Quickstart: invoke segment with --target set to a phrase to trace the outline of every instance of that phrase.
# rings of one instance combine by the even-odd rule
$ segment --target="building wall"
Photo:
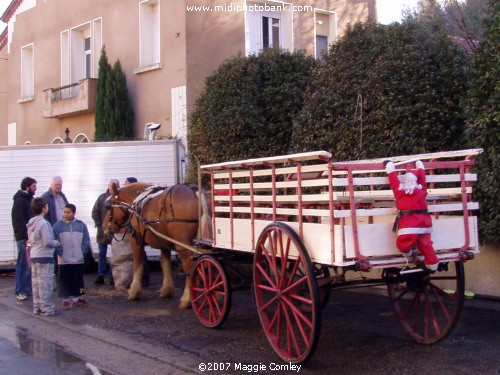
[[[6,78],[8,75],[8,61],[7,48],[0,49],[0,144],[6,144],[7,136],[8,102],[8,82]]]
[[[224,60],[239,53],[248,54],[248,13],[231,11],[207,12],[188,12],[187,6],[209,6],[233,4],[222,0],[158,0],[160,17],[160,66],[154,69],[142,69],[140,65],[140,0],[61,0],[41,1],[25,0],[22,6],[26,9],[12,17],[9,27],[13,31],[9,48],[8,75],[0,68],[0,77],[7,77],[8,104],[6,114],[0,114],[0,145],[8,145],[7,123],[16,123],[16,144],[46,144],[57,138],[66,139],[65,128],[70,129],[70,139],[83,132],[92,142],[94,135],[94,114],[82,114],[59,118],[43,118],[44,90],[64,86],[61,77],[65,73],[62,67],[61,33],[65,31],[96,20],[102,25],[102,42],[105,46],[109,62],[112,66],[118,58],[126,75],[129,93],[135,115],[135,138],[142,138],[145,124],[154,122],[162,124],[157,136],[178,135],[178,123],[172,127],[173,118],[178,122],[183,119],[183,103],[187,104],[187,118],[194,108],[195,99],[203,88],[206,77],[212,74]],[[337,36],[343,35],[347,22],[363,21],[375,16],[375,0],[295,0],[285,4],[306,5],[335,14]],[[315,54],[315,11],[293,12],[293,50],[303,50],[311,54]],[[33,43],[34,67],[34,99],[21,101],[21,48]],[[95,50],[94,59],[99,60],[100,50]],[[247,0],[237,0],[234,4],[247,4]],[[282,2],[268,2],[273,5],[282,5]],[[0,52],[5,55],[7,47]],[[92,77],[97,78],[97,71]]]
[[[185,23],[182,16],[184,8],[181,2],[160,1],[161,27],[160,45],[162,68],[137,74],[133,72],[139,67],[139,0],[121,0],[118,7],[116,0],[60,0],[47,2],[38,2],[36,6],[16,16],[9,63],[11,73],[8,78],[9,98],[7,122],[15,122],[17,126],[17,144],[24,144],[27,140],[33,144],[49,143],[56,137],[65,138],[65,129],[70,128],[70,137],[74,138],[78,133],[85,133],[92,141],[94,134],[94,114],[79,115],[62,118],[43,118],[43,90],[61,87],[61,32],[98,19],[102,19],[102,39],[105,46],[109,63],[112,65],[119,59],[127,79],[128,88],[135,115],[136,137],[142,139],[145,122],[158,122],[162,124],[160,134],[170,134],[171,107],[170,88],[185,85]],[[35,96],[34,100],[19,103],[21,82],[21,47],[34,43],[34,56]],[[7,134],[5,130],[0,136],[0,144],[7,145]],[[71,9],[70,18],[65,14]],[[99,59],[100,50],[94,58]]]

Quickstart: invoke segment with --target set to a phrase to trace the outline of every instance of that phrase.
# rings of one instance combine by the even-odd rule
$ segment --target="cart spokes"
[[[297,235],[286,225],[282,223],[273,223],[266,227],[259,238],[254,260],[254,290],[258,311],[262,325],[270,343],[281,358],[291,363],[303,363],[314,353],[319,336],[320,322],[320,313],[318,289],[309,257]]]
[[[231,289],[227,275],[223,266],[217,258],[205,255],[198,259],[194,265],[191,280],[191,286],[192,306],[200,322],[205,326],[211,328],[219,327],[226,319],[229,313],[231,305]]]
[[[434,344],[444,339],[454,328],[458,320],[462,308],[464,296],[464,276],[463,263],[459,262],[442,265],[436,275],[425,272],[414,273],[406,275],[399,274],[399,269],[390,269],[386,271],[389,296],[395,313],[404,331],[415,341],[425,344]],[[451,289],[452,293],[445,291]]]

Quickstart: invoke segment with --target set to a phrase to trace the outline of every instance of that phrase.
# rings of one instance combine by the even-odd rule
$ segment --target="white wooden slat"
[[[353,178],[353,186],[389,185],[388,177],[384,176],[385,177],[357,177]],[[451,174],[449,175],[430,175],[426,176],[427,183],[438,183],[461,182],[460,174]],[[303,180],[301,186],[304,187],[324,187],[328,186],[328,180],[325,178],[315,179]],[[297,188],[299,182],[295,181],[280,181],[276,182],[276,188]],[[348,178],[333,178],[333,184],[334,188],[341,187],[349,187]],[[263,189],[272,190],[272,182],[268,182],[262,182],[254,183],[252,187],[256,190]],[[242,190],[250,190],[251,185],[250,182],[240,182],[231,184],[233,189]],[[465,182],[472,182],[477,181],[477,175],[468,173],[464,175]],[[221,189],[226,190],[230,188],[228,183],[223,184],[214,184],[214,189],[217,190]]]
[[[328,170],[328,164],[324,163],[325,164],[306,165],[301,167],[301,171],[304,173],[309,173],[316,172],[320,173]],[[276,168],[274,173],[277,175],[288,175],[297,173],[297,166],[292,167]],[[272,171],[270,167],[265,169],[259,169],[253,170],[253,176],[255,177],[268,176],[272,176]],[[238,170],[232,172],[232,178],[250,178],[250,170]],[[229,172],[218,172],[214,174],[214,179],[216,180],[229,178]],[[339,172],[343,174],[345,172]]]
[[[393,208],[383,208],[361,209],[356,209],[356,216],[359,217],[382,216],[389,215],[395,215],[397,211],[395,207]],[[429,213],[435,213],[459,211],[463,211],[462,203],[452,203],[454,204],[444,203],[446,204],[430,205],[428,207]],[[351,218],[351,214],[350,210],[334,210],[334,218]],[[479,208],[479,204],[476,202],[468,202],[467,207],[468,210],[476,210]]]
[[[270,164],[275,164],[286,163],[292,161],[323,160],[331,159],[331,153],[324,151],[314,151],[316,152],[311,152],[278,156],[253,159],[242,160],[236,161],[206,165],[202,165],[201,168],[203,170],[216,170],[228,168],[241,168],[247,166],[262,165],[267,163]]]
[[[381,177],[353,177],[353,185],[358,186],[383,185],[388,185],[389,183],[388,178],[385,176]],[[426,182],[430,183],[461,182],[460,174],[448,174],[446,175],[426,175]],[[348,186],[349,184],[347,178],[334,178],[333,186]],[[477,174],[466,173],[464,177],[466,182],[473,182],[477,180]]]
[[[360,253],[365,256],[374,257],[392,256],[401,254],[396,246],[397,234],[392,232],[392,223],[381,223],[377,224],[371,224],[357,225]],[[465,241],[464,220],[462,217],[448,217],[437,220],[433,220],[433,230],[432,235],[433,246],[439,255],[440,250],[459,248],[464,245]],[[353,227],[346,224],[345,229],[346,234],[345,237],[346,242],[345,255],[348,258],[355,258],[353,235],[352,231]],[[476,249],[478,245],[477,234],[477,218],[472,216],[469,220],[470,249]],[[455,233],[451,237],[450,233]]]
[[[253,228],[249,220],[239,219],[233,219],[233,245],[231,242],[231,223],[229,218],[216,218],[216,226],[217,230],[215,235],[214,246],[221,248],[246,252],[254,252],[252,241],[252,228],[255,230],[253,234],[256,241],[262,231],[271,222],[267,220],[255,220]],[[312,262],[324,264],[332,264],[330,252],[331,248],[330,227],[328,224],[319,224],[303,223],[303,231],[306,235],[304,236],[303,243],[307,250]],[[342,242],[342,232],[337,225],[337,229],[334,234],[335,238],[335,242],[341,246]],[[299,228],[299,223],[285,223],[294,231],[298,234]],[[291,258],[296,257],[297,251],[293,246],[289,249]]]
[[[329,216],[330,211],[327,209],[314,209],[304,208],[302,211],[302,215],[307,216],[313,216],[320,217]],[[299,214],[299,210],[296,208],[277,208],[276,211],[277,215],[293,216],[297,216]],[[256,214],[272,215],[274,211],[272,207],[255,207],[253,212]],[[252,212],[250,207],[233,207],[232,212],[235,213],[244,213],[249,214]],[[231,211],[230,207],[226,206],[217,206],[214,211],[218,213],[230,213]]]
[[[249,195],[234,195],[231,197],[226,195],[224,196],[215,196],[214,200],[218,202],[229,202],[232,197],[233,202],[250,203],[252,197]],[[307,203],[312,202],[325,203],[329,202],[329,194],[313,194],[309,195],[302,195],[302,201]],[[298,200],[298,195],[280,195],[276,197],[276,202],[281,203],[293,203],[297,204]],[[258,203],[263,202],[272,203],[274,198],[270,195],[253,195],[253,201]]]
[[[390,160],[396,162],[408,160],[412,159],[425,160],[439,159],[448,158],[456,158],[461,157],[472,156],[480,154],[483,152],[483,149],[469,149],[465,150],[448,151],[431,153],[410,155],[395,156],[389,157],[371,159],[351,161],[341,162],[337,162],[334,164],[348,164],[375,163],[381,163],[386,160]]]
[[[357,202],[370,202],[383,201],[394,201],[394,197],[391,190],[373,190],[371,191],[355,191],[354,194]],[[461,197],[461,188],[444,188],[442,189],[428,189],[428,195],[427,200],[441,200]],[[236,194],[231,197],[227,195],[218,195],[213,198],[218,202],[228,202],[232,200],[234,202],[251,202],[251,195],[240,195]],[[308,194],[302,195],[302,201],[307,203],[311,202],[324,203],[329,203],[329,194],[324,193],[322,194]],[[291,195],[280,195],[276,196],[276,202],[281,203],[298,203],[298,195],[293,194]],[[348,202],[351,194],[347,191],[333,193],[333,200],[340,202]],[[253,195],[254,202],[273,202],[273,195]],[[467,194],[472,194],[472,188],[468,186],[465,190]]]
[[[303,180],[301,186],[304,187],[323,187],[328,186],[328,179],[315,179],[313,180]],[[298,184],[297,181],[280,181],[275,184],[276,188],[297,188]],[[271,190],[273,185],[272,182],[261,182],[252,184],[255,190]],[[232,189],[241,190],[250,190],[250,183],[232,183]],[[230,188],[228,184],[214,184],[214,190],[227,190]]]

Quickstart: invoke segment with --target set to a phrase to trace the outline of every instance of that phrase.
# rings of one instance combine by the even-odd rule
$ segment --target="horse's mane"
[[[121,198],[129,203],[132,203],[137,196],[145,189],[153,185],[149,184],[151,183],[137,182],[131,184],[127,186],[121,187],[118,191],[119,194]]]

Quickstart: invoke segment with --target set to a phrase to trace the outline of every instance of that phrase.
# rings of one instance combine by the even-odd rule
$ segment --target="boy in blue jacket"
[[[59,273],[59,284],[58,295],[63,298],[63,309],[67,310],[73,307],[87,307],[88,303],[81,297],[84,287],[84,255],[91,251],[90,240],[88,229],[85,223],[75,218],[76,210],[76,206],[72,204],[66,204],[64,208],[61,220],[56,223],[53,228],[55,238],[59,241],[61,245],[56,251],[58,255]],[[69,297],[73,297],[72,301]]]

